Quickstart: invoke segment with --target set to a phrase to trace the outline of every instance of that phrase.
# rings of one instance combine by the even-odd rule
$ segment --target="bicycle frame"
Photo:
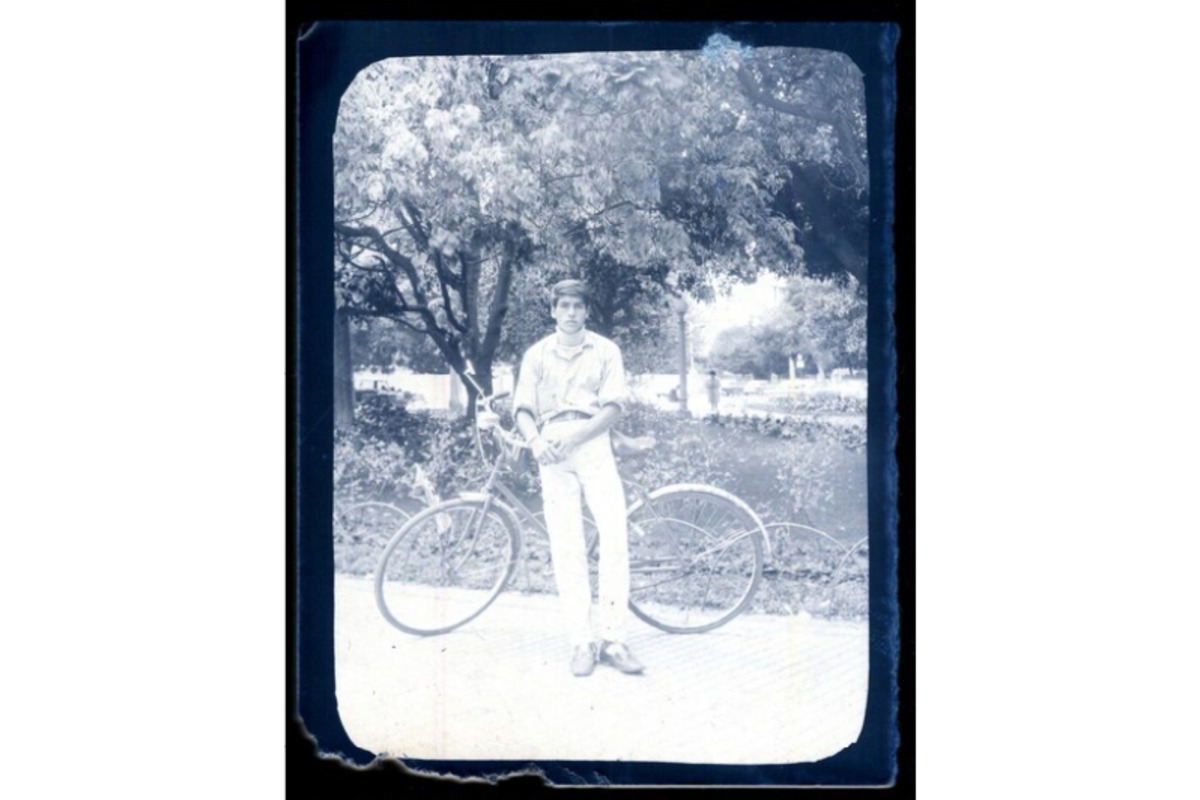
[[[502,451],[496,458],[480,491],[459,493],[458,497],[482,502],[485,516],[488,509],[494,506],[513,519],[522,535],[520,546],[524,547],[524,524],[529,522],[542,533],[549,536],[548,527],[499,475],[506,457]],[[696,555],[703,556],[731,546],[743,538],[758,535],[763,543],[767,560],[771,555],[770,539],[762,534],[761,528],[749,528],[712,544],[709,548]],[[641,484],[621,478],[623,485],[633,490],[637,498],[629,507],[630,513],[644,507],[659,520],[666,519],[657,511],[649,492]],[[665,559],[649,560],[644,559],[631,562],[631,570],[643,573],[653,572],[669,561]],[[681,484],[666,488],[685,490],[691,489],[725,495],[732,501],[736,501],[735,497],[714,487],[698,484]]]
[[[496,421],[487,428],[498,444],[500,451],[491,467],[486,483],[479,492],[461,493],[461,497],[485,501],[485,510],[498,500],[495,495],[500,494],[499,506],[517,521],[519,529],[523,529],[521,515],[536,526],[542,533],[549,534],[548,528],[498,476],[505,461],[504,447],[520,448],[528,446],[498,424],[498,416],[491,407],[493,401],[506,395],[488,396],[474,378],[473,367],[468,360],[468,370],[463,374],[478,394],[478,401],[487,413],[496,416]],[[760,520],[757,528],[747,529],[714,545],[713,550],[730,546],[746,536],[759,536],[763,545],[766,561],[771,561],[773,556],[771,542]],[[622,484],[634,490],[637,499],[629,507],[630,512],[645,506],[661,520],[662,516],[655,511],[649,491],[643,486],[622,477]],[[690,489],[719,494],[736,503],[741,502],[736,496],[712,486],[695,484],[682,484],[663,488]]]
[[[501,475],[513,453],[528,446],[520,435],[506,427],[491,405],[496,398],[479,393],[476,410],[476,442],[488,475],[480,488],[429,507],[400,529],[389,543],[375,570],[376,603],[389,622],[411,634],[426,635],[450,631],[481,614],[512,579],[516,566],[542,560],[524,548],[528,523],[550,538],[546,523]],[[723,625],[746,609],[761,578],[764,551],[769,552],[769,541],[760,519],[741,499],[715,487],[698,484],[676,484],[649,491],[636,482],[622,479],[627,497],[630,543],[629,572],[635,584],[628,603],[634,615],[667,633],[698,633]],[[424,621],[416,621],[423,611],[395,613],[407,601],[392,592],[408,585],[434,600]],[[598,534],[594,521],[585,516],[588,555],[593,569],[597,568]],[[462,589],[480,590],[479,605],[459,604],[457,613],[452,594]],[[484,435],[490,435],[499,447],[493,459],[483,441]],[[468,372],[465,377],[476,389],[480,388]],[[410,565],[407,558],[415,553],[417,560]],[[395,571],[388,566],[396,554]],[[504,534],[494,522],[503,522]],[[420,587],[431,587],[433,595]]]

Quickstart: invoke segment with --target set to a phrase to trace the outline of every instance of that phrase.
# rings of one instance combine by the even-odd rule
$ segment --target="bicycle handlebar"
[[[510,392],[503,392],[491,395],[486,394],[475,378],[473,364],[468,360],[463,375],[464,379],[471,384],[477,393],[476,426],[480,431],[489,430],[499,439],[510,446],[517,449],[530,447],[524,438],[505,429],[501,425],[499,414],[492,407],[492,403],[510,395]]]

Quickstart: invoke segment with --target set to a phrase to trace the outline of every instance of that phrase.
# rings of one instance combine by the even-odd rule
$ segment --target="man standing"
[[[721,387],[720,380],[716,370],[710,368],[705,384],[707,392],[711,415],[715,417],[719,416]]]
[[[557,325],[554,333],[531,346],[524,356],[514,397],[515,419],[540,467],[543,501],[558,592],[569,639],[575,648],[571,669],[577,677],[591,674],[597,660],[630,675],[644,670],[623,643],[630,584],[625,498],[612,451],[610,429],[621,415],[628,395],[621,352],[615,343],[586,329],[588,298],[587,286],[580,280],[563,280],[551,288],[551,315]],[[593,635],[591,624],[591,589],[582,517],[581,495],[585,499],[599,532],[599,637]]]

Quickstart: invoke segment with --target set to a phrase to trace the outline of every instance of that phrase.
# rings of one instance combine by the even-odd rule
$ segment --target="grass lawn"
[[[836,447],[826,450],[830,463],[821,475],[828,484],[828,498],[797,512],[791,508],[792,494],[780,482],[777,473],[780,463],[791,457],[801,457],[811,444],[793,439],[784,439],[698,421],[697,430],[711,448],[728,452],[737,464],[727,485],[720,486],[742,498],[767,522],[798,522],[819,528],[840,541],[851,543],[867,535],[866,450],[850,451]]]
[[[865,618],[867,611],[867,552],[864,540],[868,533],[866,455],[865,447],[853,451],[837,446],[825,448],[819,476],[825,488],[817,502],[799,510],[793,508],[793,494],[780,482],[779,465],[792,458],[803,458],[811,443],[795,439],[784,439],[698,420],[696,430],[709,448],[727,453],[736,464],[721,487],[739,496],[755,509],[767,526],[774,553],[750,610],[765,613],[806,613],[822,617]]]

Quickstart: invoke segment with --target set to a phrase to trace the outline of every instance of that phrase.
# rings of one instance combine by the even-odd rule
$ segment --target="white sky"
[[[754,284],[735,284],[728,295],[719,295],[712,303],[697,303],[692,310],[694,341],[698,355],[706,354],[711,343],[720,332],[728,328],[763,319],[782,303],[776,289],[784,285],[783,279],[773,273],[763,272]]]

